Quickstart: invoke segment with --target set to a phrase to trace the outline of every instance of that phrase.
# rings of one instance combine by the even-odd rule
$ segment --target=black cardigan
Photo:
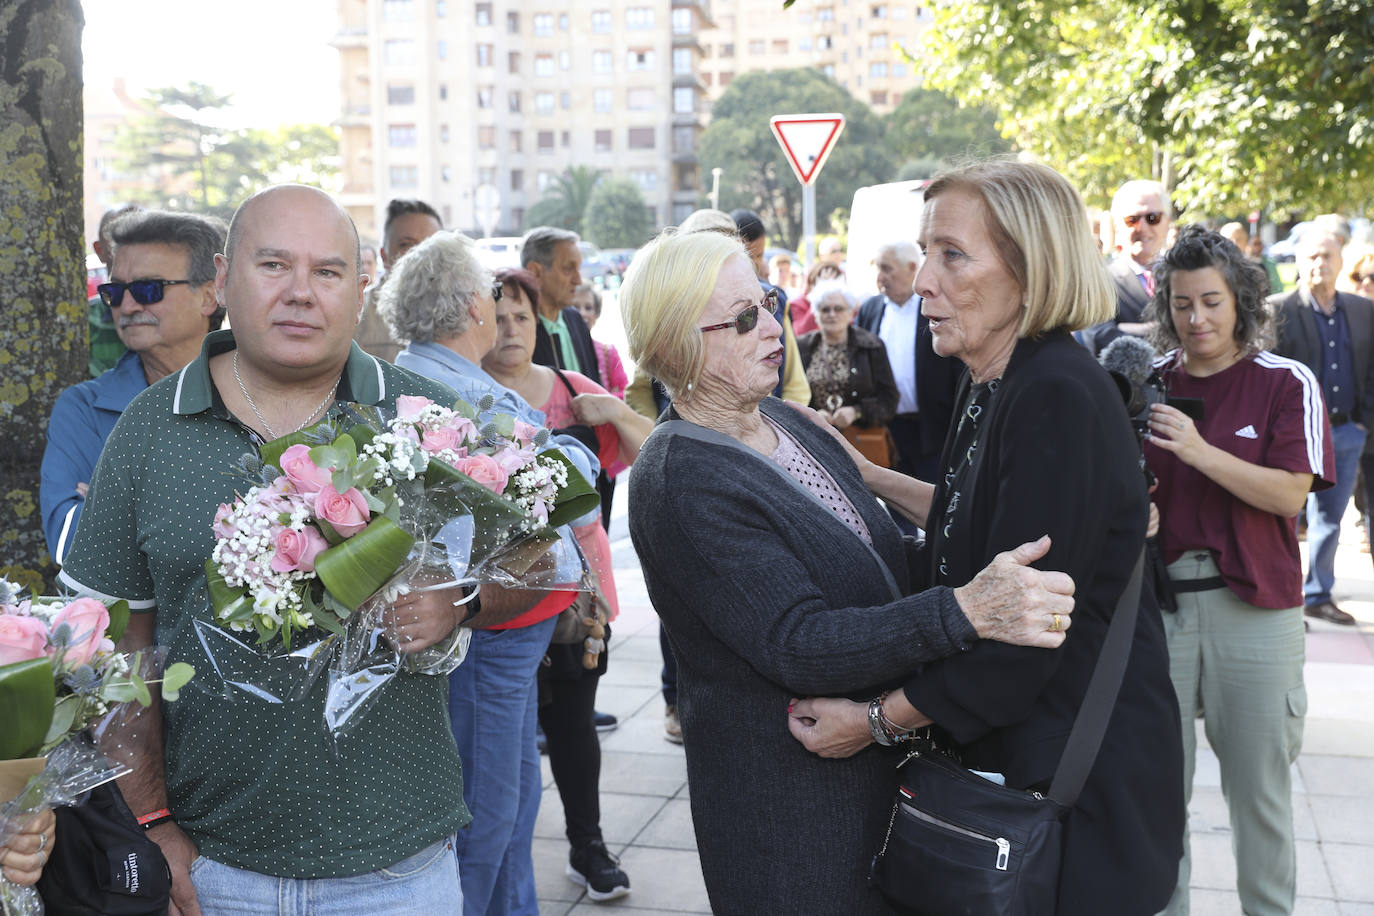
[[[589,330],[582,316],[575,307],[566,307],[562,311],[563,320],[568,328],[578,366],[564,366],[560,351],[554,347],[551,335],[545,330],[542,322],[536,320],[536,341],[532,359],[534,364],[578,372],[600,385],[602,384],[597,357]]]
[[[1055,652],[982,641],[967,653],[927,665],[903,687],[913,705],[935,721],[960,748],[969,767],[1006,774],[1008,786],[1047,790],[1093,669],[1112,614],[1143,544],[1147,513],[1147,490],[1138,463],[1139,449],[1117,389],[1090,353],[1061,332],[1018,342],[996,398],[979,428],[980,465],[961,493],[960,516],[971,498],[973,510],[941,552],[948,561],[947,585],[964,585],[998,553],[1049,533],[1054,545],[1036,567],[1067,571],[1076,583],[1075,614],[1065,644]],[[1147,588],[1119,698],[1094,767],[1079,800],[1067,821],[1059,913],[1153,914],[1165,906],[1175,885],[1184,829],[1181,729],[1160,612]],[[945,484],[937,484],[928,530],[940,532],[944,517]],[[940,467],[950,467],[948,445]]]
[[[856,406],[861,413],[856,425],[866,428],[883,427],[895,416],[899,394],[883,342],[877,335],[851,325],[848,329],[846,345],[850,365],[849,389],[844,396],[841,406]],[[797,344],[803,367],[809,368],[812,357],[822,340],[822,331],[816,330],[797,337]],[[812,408],[821,409],[827,405],[819,403],[813,389]]]

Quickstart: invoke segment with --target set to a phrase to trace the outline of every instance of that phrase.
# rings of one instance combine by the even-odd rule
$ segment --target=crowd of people
[[[1242,227],[1177,226],[1165,187],[1128,181],[1112,200],[1116,255],[1106,262],[1078,191],[1048,166],[995,158],[945,171],[926,188],[919,237],[892,239],[876,253],[877,293],[850,288],[841,252],[800,269],[785,255],[765,261],[766,228],[756,212],[701,210],[636,253],[618,292],[630,360],[593,336],[603,299],[581,276],[577,234],[544,226],[525,235],[520,267],[489,271],[473,243],[420,200],[392,200],[375,253],[334,199],[307,186],[277,186],[245,200],[228,225],[196,214],[120,208],[102,220],[95,248],[110,270],[90,308],[93,377],[61,394],[51,416],[40,491],[44,529],[65,589],[128,601],[133,613],[122,647],[158,646],[193,665],[203,652],[197,624],[212,622],[205,573],[216,507],[234,497],[229,469],[243,453],[357,404],[394,409],[398,396],[465,401],[538,427],[600,493],[600,508],[569,524],[613,625],[618,602],[608,533],[617,477],[629,469],[629,530],[660,625],[665,738],[685,746],[694,829],[712,909],[720,914],[901,912],[868,878],[892,815],[901,750],[918,740],[1006,787],[1047,794],[1117,609],[1139,606],[1121,687],[1084,789],[1066,812],[1056,913],[1187,913],[1190,870],[1186,822],[1199,716],[1221,764],[1235,840],[1238,891],[1247,914],[1291,912],[1297,879],[1288,771],[1303,737],[1304,619],[1353,624],[1333,600],[1335,541],[1352,492],[1368,513],[1374,486],[1374,250],[1351,249],[1345,223],[1326,217],[1298,241],[1298,288],[1286,294]],[[570,878],[598,903],[630,894],[631,881],[601,835],[599,731],[616,726],[595,704],[612,650],[586,665],[582,646],[550,641],[571,593],[485,585],[464,605],[445,589],[402,595],[388,613],[389,634],[402,653],[422,652],[464,626],[472,631],[466,658],[449,677],[400,676],[339,747],[319,729],[324,684],[292,703],[254,704],[199,690],[162,709],[119,788],[172,869],[171,913],[538,913],[532,849],[545,750],[563,804]],[[1149,381],[1162,395],[1135,418],[1098,357],[1122,337],[1154,348]],[[48,815],[0,849],[7,880],[36,881],[54,828]],[[1135,594],[1127,586],[1148,542],[1165,570]],[[1305,509],[1310,556],[1303,573],[1295,517]]]

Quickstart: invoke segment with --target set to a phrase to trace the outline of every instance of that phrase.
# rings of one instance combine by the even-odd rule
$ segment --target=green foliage
[[[295,125],[268,129],[254,128],[230,130],[216,124],[232,97],[193,81],[184,88],[169,87],[150,91],[144,101],[146,114],[127,123],[116,139],[122,169],[158,175],[156,187],[135,201],[150,206],[192,209],[227,218],[242,200],[264,187],[281,182],[296,182],[329,188],[338,171],[338,139],[334,128],[321,125]]]
[[[972,0],[940,7],[924,51],[932,83],[970,103],[995,107],[1005,134],[1070,177],[1092,203],[1106,204],[1112,191],[1126,178],[1155,176],[1175,190],[1175,204],[1196,214],[1266,208],[1341,209],[1364,203],[1374,189],[1374,8],[1360,0],[1035,0]]]
[[[905,91],[901,101],[886,119],[887,125],[884,142],[895,158],[901,161],[937,162],[944,163],[964,158],[981,157],[1008,152],[1012,146],[998,131],[995,113],[985,108],[963,106],[952,96],[934,89],[919,88]],[[931,176],[927,174],[910,176],[917,179]]]
[[[551,186],[545,191],[544,196],[527,210],[524,227],[526,231],[538,226],[552,226],[575,231],[579,230],[594,189],[601,177],[597,170],[589,166],[573,166],[556,178]]]
[[[847,122],[816,184],[817,214],[829,213],[838,208],[849,208],[856,188],[891,180],[894,162],[885,142],[882,120],[832,79],[811,68],[793,69],[739,74],[712,107],[712,121],[701,137],[699,153],[703,174],[710,174],[711,167],[721,167],[720,208],[727,211],[741,206],[757,210],[769,231],[771,246],[796,247],[801,240],[802,190],[768,125],[772,115],[814,112],[841,112]]]
[[[637,184],[628,179],[614,178],[601,181],[593,190],[583,218],[582,233],[598,246],[604,248],[637,248],[647,242],[654,230],[646,203]]]

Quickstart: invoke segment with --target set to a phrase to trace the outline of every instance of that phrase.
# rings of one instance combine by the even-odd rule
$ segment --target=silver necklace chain
[[[237,360],[237,353],[235,349],[232,359],[233,373],[240,390],[255,416],[268,435],[268,441],[278,438],[249,393],[240,375]],[[331,387],[325,397],[300,424],[286,435],[300,431],[320,413],[333,399],[336,393],[339,382],[337,379],[335,385]]]

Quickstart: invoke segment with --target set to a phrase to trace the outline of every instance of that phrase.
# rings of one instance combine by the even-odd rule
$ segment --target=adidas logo
[[[1248,425],[1243,428],[1236,431],[1235,435],[1239,437],[1250,439],[1258,439],[1258,435],[1253,425]]]

